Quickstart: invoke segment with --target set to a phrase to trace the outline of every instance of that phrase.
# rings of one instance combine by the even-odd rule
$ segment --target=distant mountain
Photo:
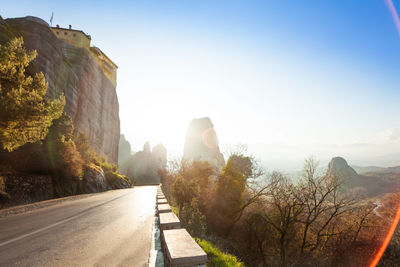
[[[351,166],[357,173],[362,174],[370,172],[377,172],[381,171],[385,169],[384,167],[370,166],[365,166],[367,167],[353,165]]]
[[[380,165],[391,166],[399,166],[400,162],[400,153],[393,153],[395,154],[390,154],[378,157],[377,162],[376,164]],[[379,162],[381,162],[384,164],[379,164]]]
[[[349,165],[346,160],[340,157],[334,157],[328,165],[327,175],[336,176],[344,182],[345,188],[358,190],[369,196],[374,196],[385,193],[398,192],[400,187],[400,167],[383,168],[379,167],[356,167],[362,175],[358,174],[354,168]]]
[[[216,133],[213,125],[209,117],[205,117],[198,119],[193,119],[190,124],[187,130],[186,138],[184,148],[184,159],[192,161],[193,160],[198,160],[207,161],[213,165],[218,168],[222,168],[225,163],[224,158],[220,150]]]
[[[384,169],[383,172],[384,173],[400,173],[400,166],[395,166],[397,167],[389,167]]]
[[[385,168],[386,167],[368,166],[364,167],[360,166],[356,166],[352,165],[352,166],[359,174],[376,173],[400,173],[400,166],[393,167],[389,167]]]

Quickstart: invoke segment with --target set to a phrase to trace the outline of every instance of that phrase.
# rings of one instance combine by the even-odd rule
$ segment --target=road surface
[[[156,191],[156,186],[141,186],[131,189],[115,190],[97,194],[82,199],[67,201],[45,208],[41,208],[28,212],[3,218],[0,218],[0,266],[147,266],[152,242],[152,225],[154,220]]]

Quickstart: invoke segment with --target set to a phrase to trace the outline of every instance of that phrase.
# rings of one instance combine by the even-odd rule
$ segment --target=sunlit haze
[[[8,1],[1,4],[0,15],[4,18],[32,15],[48,21],[54,11],[53,24],[82,30],[91,35],[93,44],[100,47],[118,66],[117,91],[120,108],[121,131],[130,142],[134,151],[140,150],[146,140],[152,144],[163,143],[170,154],[182,154],[186,130],[192,118],[210,117],[214,124],[222,150],[237,143],[248,144],[249,152],[264,161],[269,168],[297,169],[305,157],[313,155],[324,163],[334,156],[341,155],[353,164],[391,166],[400,163],[400,89],[400,41],[393,8],[400,8],[400,2],[382,1],[309,1],[307,7],[299,1],[284,2],[277,1],[72,1],[61,3],[55,1],[20,1],[16,2]]]

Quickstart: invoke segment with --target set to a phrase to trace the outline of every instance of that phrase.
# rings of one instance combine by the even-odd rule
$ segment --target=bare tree
[[[317,175],[318,162],[311,158],[306,160],[301,180],[295,185],[280,173],[276,172],[272,173],[268,185],[260,198],[263,203],[261,218],[273,229],[271,235],[275,236],[275,258],[278,257],[277,265],[286,266],[289,253],[291,259],[295,258],[297,262],[304,262],[316,257],[322,251],[326,252],[340,240],[349,240],[345,242],[352,242],[356,241],[372,210],[358,204],[356,198],[345,193],[342,189],[342,184],[335,176]],[[354,221],[348,222],[347,215],[351,215]],[[269,253],[262,251],[261,256]],[[260,251],[263,246],[259,246]]]
[[[270,179],[270,183],[268,195],[264,200],[266,205],[264,211],[263,209],[262,217],[266,223],[270,225],[275,231],[277,236],[277,252],[279,255],[279,266],[285,266],[286,264],[288,246],[295,240],[295,231],[298,218],[302,211],[301,203],[296,199],[294,192],[295,188],[288,180],[285,176],[278,172],[272,172]]]
[[[348,194],[342,190],[343,181],[340,181],[336,176],[318,175],[317,173],[318,163],[313,158],[309,158],[305,162],[301,179],[296,192],[296,198],[302,207],[302,211],[298,218],[298,222],[302,225],[302,229],[300,251],[300,256],[304,257],[306,251],[311,252],[323,249],[331,239],[345,233],[348,234],[344,229],[341,218],[351,213],[356,210],[363,214],[356,228],[353,241],[355,241],[368,216],[372,212],[368,209],[366,213],[361,212],[360,208],[357,204],[357,198]],[[354,228],[355,222],[348,227]]]

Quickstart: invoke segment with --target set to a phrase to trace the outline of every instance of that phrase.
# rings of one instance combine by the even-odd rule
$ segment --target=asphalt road
[[[0,218],[0,266],[147,266],[152,243],[152,228],[155,210],[156,186],[142,186],[131,189],[115,190],[96,194],[82,199],[66,201],[46,208],[41,208],[25,213]]]

